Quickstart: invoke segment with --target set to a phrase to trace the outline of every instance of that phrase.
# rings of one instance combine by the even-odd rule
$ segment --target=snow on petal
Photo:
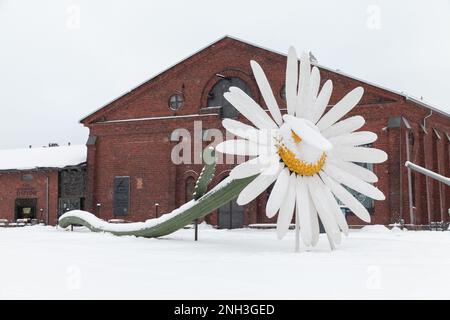
[[[295,208],[296,196],[295,185],[296,187],[296,176],[293,172],[289,178],[289,184],[286,196],[281,206],[278,217],[277,224],[277,233],[278,239],[282,239],[287,233],[291,224]]]
[[[301,232],[301,236],[303,243],[307,246],[311,246],[312,240],[311,219],[309,205],[310,207],[309,198],[309,194],[305,179],[301,176],[297,176],[296,181],[296,205],[297,215],[299,219],[300,228]]]
[[[306,142],[310,145],[315,147],[320,150],[327,151],[332,149],[332,144],[326,139],[322,136],[320,132],[314,129],[314,125],[306,120],[302,119],[289,115],[284,115],[283,118],[291,127],[294,132]]]
[[[329,141],[334,145],[358,146],[372,143],[376,141],[378,137],[375,133],[368,131],[359,131],[361,132],[356,132],[344,134],[339,136],[329,138]]]
[[[309,55],[305,52],[303,52],[301,58],[299,79],[298,86],[298,97],[297,95],[298,102],[296,108],[296,117],[304,117],[308,108],[307,101],[310,89],[310,81],[311,71]]]
[[[388,157],[387,153],[382,150],[374,148],[361,147],[357,147],[339,146],[339,148],[335,148],[331,151],[332,155],[344,161],[356,162],[371,163],[382,163],[386,161]]]
[[[353,116],[336,123],[325,130],[321,131],[322,135],[326,138],[330,138],[336,136],[342,135],[343,134],[350,133],[359,129],[365,124],[365,119],[361,116]]]
[[[289,169],[284,168],[278,177],[271,192],[268,200],[266,206],[266,214],[268,218],[274,217],[280,208],[283,202],[286,197],[290,174],[289,173]]]
[[[325,114],[317,124],[318,128],[322,131],[326,129],[338,121],[356,106],[362,98],[364,91],[363,87],[357,87],[350,92],[343,98],[334,106],[332,108],[329,112]]]
[[[362,180],[370,183],[374,183],[378,182],[378,178],[374,173],[373,171],[367,169],[360,165],[350,162],[341,160],[337,158],[332,157],[328,157],[327,161],[335,165],[341,169],[345,171],[354,175]]]
[[[347,207],[358,217],[365,222],[370,223],[371,219],[370,215],[366,208],[347,190],[341,185],[330,177],[323,171],[320,174],[320,176],[324,182],[331,190],[334,195]]]
[[[225,99],[229,102],[245,117],[254,124],[257,128],[262,129],[277,129],[278,127],[275,123],[265,111],[250,97],[243,91],[239,88],[235,87],[230,87],[230,92],[226,92],[224,95]]]
[[[252,60],[250,63],[256,80],[260,91],[269,110],[273,118],[278,125],[282,125],[282,116],[271,87],[265,74],[262,68],[257,62]]]
[[[297,102],[297,96],[298,74],[298,61],[297,54],[295,48],[291,47],[290,46],[288,54],[286,72],[286,86],[285,88],[286,94],[287,110],[289,115],[295,115]]]
[[[246,140],[239,139],[237,140],[228,140],[223,142],[216,146],[216,151],[224,154],[228,154],[246,156],[257,156],[263,154],[267,155],[271,153],[272,148],[268,146],[257,144],[253,142]]]
[[[277,178],[280,172],[283,168],[283,164],[279,163],[276,168],[269,167],[257,177],[247,186],[243,189],[239,195],[237,200],[237,204],[242,206],[248,204],[257,197],[271,185]]]
[[[352,189],[373,199],[378,200],[385,200],[384,194],[377,188],[370,184],[339,168],[331,163],[328,163],[324,166],[323,171],[338,182],[343,184]]]
[[[315,124],[317,123],[320,118],[321,118],[327,107],[330,100],[333,88],[333,85],[331,80],[327,80],[323,86],[316,100],[313,108],[311,114],[311,118],[310,120]]]

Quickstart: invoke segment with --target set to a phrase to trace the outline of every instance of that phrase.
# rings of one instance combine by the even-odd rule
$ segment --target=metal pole
[[[299,215],[298,210],[295,209],[295,252],[300,252],[300,228]]]
[[[423,174],[429,177],[439,181],[445,184],[450,186],[450,178],[439,174],[427,169],[417,165],[409,161],[405,162],[405,166],[415,171]]]
[[[198,241],[198,219],[196,219],[194,223],[195,229],[195,241]]]
[[[331,251],[335,250],[335,247],[333,242],[331,238],[327,232],[326,233],[327,237],[330,245]]]

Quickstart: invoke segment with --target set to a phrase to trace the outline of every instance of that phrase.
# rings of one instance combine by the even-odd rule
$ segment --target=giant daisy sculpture
[[[296,250],[299,250],[300,236],[305,246],[312,247],[316,246],[319,240],[319,218],[323,225],[332,248],[341,241],[341,233],[348,234],[348,226],[337,199],[341,202],[363,221],[370,222],[370,215],[364,206],[349,192],[345,186],[375,200],[385,200],[384,194],[371,184],[379,180],[372,171],[354,163],[381,163],[387,160],[387,155],[384,151],[363,146],[377,141],[377,134],[366,131],[356,131],[364,125],[365,121],[360,115],[341,119],[356,106],[361,99],[364,91],[362,87],[355,88],[325,113],[332,93],[333,86],[331,80],[326,81],[320,91],[320,71],[315,65],[311,70],[309,55],[305,53],[301,56],[299,69],[297,55],[294,48],[289,48],[286,73],[286,92],[287,114],[282,115],[264,71],[257,62],[251,60],[251,67],[263,98],[271,116],[247,94],[237,87],[232,87],[224,96],[237,110],[253,124],[252,126],[230,119],[223,119],[223,125],[227,131],[240,138],[224,141],[215,148],[219,153],[252,157],[252,159],[236,166],[230,173],[231,179],[240,179],[258,175],[250,184],[241,191],[237,200],[238,205],[246,205],[274,184],[267,203],[266,212],[267,217],[272,218],[278,213],[277,224],[277,234],[280,239],[286,236],[295,213],[296,229]]]

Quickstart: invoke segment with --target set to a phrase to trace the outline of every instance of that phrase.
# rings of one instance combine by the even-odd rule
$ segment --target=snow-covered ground
[[[117,237],[107,234],[94,234],[82,228],[72,232],[54,228],[38,226],[14,229],[0,229],[0,299],[26,298],[87,299],[101,298],[136,299],[274,299],[350,298],[361,299],[369,298],[450,299],[450,232],[436,232],[390,231],[380,225],[352,232],[334,252],[330,252],[325,235],[321,237],[319,245],[313,252],[293,253],[294,232],[290,232],[283,241],[276,240],[275,230],[217,230],[209,228],[200,229],[200,242],[193,242],[193,230],[182,230],[161,239],[146,239],[131,237]]]

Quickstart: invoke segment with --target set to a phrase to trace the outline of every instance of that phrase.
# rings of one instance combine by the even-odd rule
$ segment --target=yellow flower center
[[[295,153],[288,148],[281,142],[278,146],[278,153],[283,161],[290,171],[294,172],[299,175],[306,176],[312,176],[320,172],[325,163],[326,159],[326,154],[322,152],[320,159],[314,163],[310,163],[302,160],[297,159]],[[298,145],[303,140],[297,134],[292,131],[291,136],[294,142]]]

